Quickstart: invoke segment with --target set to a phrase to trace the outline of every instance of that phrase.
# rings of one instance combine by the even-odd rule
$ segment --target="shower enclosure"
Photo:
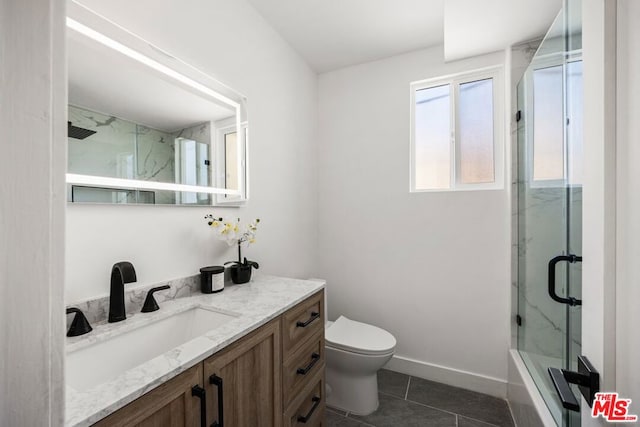
[[[562,10],[540,45],[517,88],[518,107],[517,120],[517,195],[518,263],[517,348],[530,374],[555,420],[559,426],[580,426],[580,412],[564,410],[548,373],[548,367],[576,370],[577,356],[581,354],[581,283],[582,237],[582,78],[580,1],[565,0]]]

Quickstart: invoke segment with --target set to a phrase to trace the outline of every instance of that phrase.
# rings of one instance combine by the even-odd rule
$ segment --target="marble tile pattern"
[[[495,397],[383,369],[378,372],[379,396],[379,408],[368,416],[359,416],[327,407],[325,420],[327,427],[354,427],[358,426],[381,427],[412,426],[426,427],[430,426],[437,427],[513,427],[514,423],[506,401]]]
[[[212,139],[211,130],[211,122],[207,122],[199,124],[187,128],[181,129],[172,133],[173,137],[176,138],[182,137],[183,138],[193,140],[199,143],[206,144],[211,144]]]
[[[68,161],[69,171],[73,173],[171,183],[178,181],[176,171],[176,138],[184,138],[209,146],[212,142],[212,127],[210,122],[201,123],[188,127],[169,132],[134,123],[120,118],[69,105],[69,121],[76,126],[96,131],[96,133],[83,140],[69,138],[69,148]],[[176,193],[171,191],[155,191],[155,204],[176,204]],[[198,174],[199,180],[198,185],[208,186],[212,166],[197,164]],[[202,203],[211,203],[208,195]],[[207,168],[207,171],[200,172],[200,168]]]
[[[570,226],[578,231],[581,226],[581,212],[582,194],[581,189],[573,189],[571,201],[566,199],[566,188],[527,188],[525,183],[520,183],[519,229],[518,244],[519,268],[518,273],[520,309],[520,314],[523,318],[523,326],[519,328],[519,349],[550,357],[562,358],[566,340],[566,317],[565,306],[554,301],[549,297],[547,287],[548,262],[553,256],[563,254],[566,247],[566,223],[565,216],[568,208],[572,213]],[[573,285],[579,287],[581,264],[570,265]],[[561,281],[563,264],[557,267],[557,290],[559,295],[565,295],[567,291]],[[571,340],[573,346],[580,347],[579,328],[573,328]],[[574,322],[580,317],[580,306],[571,309]],[[573,241],[572,246],[577,253],[581,253],[581,241]],[[581,296],[577,290],[571,290],[572,296]],[[571,236],[580,236],[575,231]]]
[[[136,179],[147,181],[152,181],[170,183],[176,182],[175,169],[175,144],[173,134],[141,125],[136,125],[136,143],[137,157]],[[163,191],[156,191],[155,200],[155,204],[171,204],[175,203],[175,196],[173,192]]]
[[[164,382],[191,367],[281,314],[291,307],[324,288],[325,282],[321,280],[303,280],[262,275],[256,275],[250,283],[226,286],[223,292],[212,294],[200,294],[187,285],[179,287],[176,293],[185,292],[184,297],[161,301],[159,297],[160,310],[152,313],[134,313],[124,321],[113,324],[97,323],[90,334],[67,339],[66,349],[68,353],[195,307],[205,307],[237,315],[234,319],[205,334],[138,366],[128,370],[108,381],[87,390],[78,391],[66,386],[66,426],[88,426],[127,404]]]
[[[95,131],[96,133],[81,140],[68,137],[68,170],[72,173],[132,179],[134,178],[134,166],[133,162],[135,155],[136,127],[134,123],[111,116],[69,105],[68,110],[68,119],[75,126]]]
[[[154,284],[145,285],[134,287],[125,286],[125,304],[127,315],[129,315],[140,312],[148,291],[151,288],[165,285],[169,285],[171,289],[155,292],[154,297],[158,303],[200,294],[200,274],[192,276],[165,281]],[[108,317],[109,303],[109,295],[102,296],[67,305],[70,307],[76,307],[80,309],[91,324],[97,323],[106,322]],[[74,315],[68,315],[67,322],[69,326]]]

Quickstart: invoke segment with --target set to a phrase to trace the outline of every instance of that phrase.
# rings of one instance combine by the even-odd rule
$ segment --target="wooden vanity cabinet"
[[[207,398],[207,426],[220,425],[227,427],[278,427],[282,425],[282,408],[280,319],[277,318],[235,343],[204,361],[204,379]]]
[[[325,359],[324,346],[324,291],[320,291],[295,306],[283,314],[181,374],[161,385],[95,424],[100,427],[112,426],[169,427],[243,427],[324,426],[325,391],[324,376]]]
[[[200,426],[201,420],[201,399],[198,395],[198,391],[202,389],[202,364],[198,364],[156,388],[112,414],[101,420],[94,425],[100,427],[187,427]]]
[[[325,367],[324,326],[325,322],[324,301],[324,291],[321,291],[303,301],[286,312],[282,316],[283,342],[282,346],[283,368],[283,426],[288,427],[296,426],[301,427],[311,426],[316,427],[324,425],[325,411]]]

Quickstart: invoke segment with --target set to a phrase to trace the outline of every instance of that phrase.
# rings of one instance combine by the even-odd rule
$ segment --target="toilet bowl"
[[[358,415],[367,415],[375,411],[378,406],[378,394],[377,371],[385,365],[393,356],[396,344],[396,340],[392,334],[380,328],[367,324],[351,320],[341,315],[336,321],[327,323],[325,327],[325,346],[326,368],[327,398],[326,402],[328,406]]]

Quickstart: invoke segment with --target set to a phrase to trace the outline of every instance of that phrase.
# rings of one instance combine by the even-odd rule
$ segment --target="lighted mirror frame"
[[[72,1],[69,5],[68,15],[66,21],[67,31],[74,31],[162,74],[201,93],[206,98],[213,98],[229,106],[235,113],[235,127],[238,135],[243,135],[246,122],[243,127],[243,96],[199,70],[177,59],[132,33],[101,17],[87,8]],[[212,204],[233,205],[244,204],[248,198],[248,187],[247,182],[248,174],[246,156],[248,155],[247,142],[243,137],[242,143],[237,144],[236,166],[238,190],[214,187],[220,181],[214,177],[220,172],[214,170],[211,186],[199,186],[160,182],[67,173],[66,184],[106,187],[117,189],[135,189],[201,193],[214,194],[219,195],[212,199]],[[210,155],[216,155],[217,140],[210,145]],[[233,200],[225,202],[224,197],[235,196]],[[114,37],[107,36],[102,32],[113,33]],[[171,59],[171,66],[165,65],[166,61]],[[193,79],[186,74],[199,76]],[[86,25],[80,21],[91,23]]]

